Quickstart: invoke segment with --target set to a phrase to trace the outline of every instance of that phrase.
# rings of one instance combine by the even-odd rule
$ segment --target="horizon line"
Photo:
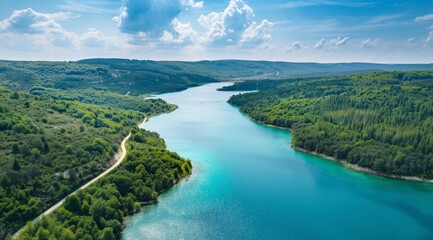
[[[369,62],[359,61],[347,62],[343,61],[339,62],[324,62],[316,61],[318,62],[310,61],[298,61],[300,62],[292,61],[277,60],[249,59],[234,59],[230,58],[224,59],[212,59],[190,60],[161,60],[149,59],[127,58],[120,58],[114,57],[110,58],[108,57],[106,58],[97,57],[93,58],[85,58],[74,60],[43,60],[39,59],[35,60],[11,59],[0,59],[0,61],[9,62],[77,62],[87,60],[118,60],[141,61],[166,62],[184,62],[188,63],[205,62],[231,61],[257,62],[289,63],[302,64],[366,64],[389,65],[432,65],[433,62],[421,62],[413,63],[405,62],[407,63],[401,62]]]

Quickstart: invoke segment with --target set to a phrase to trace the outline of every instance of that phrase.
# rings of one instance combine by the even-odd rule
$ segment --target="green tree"
[[[19,145],[17,143],[13,143],[12,146],[12,153],[14,154],[18,154],[20,150]]]
[[[39,229],[36,234],[38,240],[49,240],[50,235],[51,235],[49,230],[46,229],[42,227],[40,228]]]
[[[71,196],[70,196],[65,199],[64,205],[65,209],[66,209],[76,214],[81,212],[81,202],[79,197],[75,194]]]
[[[71,145],[67,145],[66,148],[66,153],[68,154],[72,154],[73,152],[73,147]]]
[[[60,239],[65,240],[74,240],[75,238],[75,236],[73,232],[68,228],[63,228],[61,232],[61,234]]]
[[[27,144],[23,144],[22,146],[21,144],[20,150],[21,154],[26,157],[26,156],[30,156],[31,155],[31,151],[29,145]]]
[[[81,207],[81,211],[83,215],[88,215],[89,213],[90,207],[89,203],[85,200],[84,200]]]
[[[19,99],[20,97],[18,93],[19,92],[14,92],[10,97],[10,99]]]
[[[113,229],[108,227],[102,230],[100,235],[99,240],[115,240],[115,236],[113,232]]]
[[[31,151],[31,155],[32,155],[36,158],[34,159],[38,159],[41,155],[41,153],[39,149],[35,148],[34,147]]]
[[[19,162],[15,159],[13,163],[12,169],[19,172],[21,168]]]
[[[26,125],[22,123],[19,123],[15,125],[11,128],[17,133],[20,133],[27,134],[31,132],[29,127]]]

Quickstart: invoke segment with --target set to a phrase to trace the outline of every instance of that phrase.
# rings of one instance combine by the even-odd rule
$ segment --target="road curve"
[[[78,191],[86,188],[97,181],[98,180],[112,171],[119,166],[126,156],[127,152],[126,145],[126,143],[131,136],[131,132],[122,140],[121,145],[121,155],[112,166],[96,177],[82,186],[78,189],[71,193],[47,210],[40,215],[31,222],[34,223],[41,219],[42,217],[51,213],[62,205],[67,197],[71,196],[77,193]],[[19,230],[12,236],[14,239],[24,230],[25,226]],[[143,125],[148,119],[147,116],[144,120],[139,126]]]

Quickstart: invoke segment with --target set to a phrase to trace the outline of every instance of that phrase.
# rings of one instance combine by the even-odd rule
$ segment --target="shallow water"
[[[433,184],[387,179],[347,169],[337,163],[294,150],[290,145],[291,137],[290,132],[261,125],[254,122],[226,102],[233,92],[217,92],[216,89],[228,83],[216,83],[186,90],[181,92],[158,95],[157,97],[178,105],[179,109],[171,113],[152,118],[144,125],[146,129],[158,132],[165,140],[169,149],[178,153],[182,156],[191,159],[194,167],[192,176],[161,196],[158,204],[145,207],[128,221],[122,239],[391,239],[433,239]]]

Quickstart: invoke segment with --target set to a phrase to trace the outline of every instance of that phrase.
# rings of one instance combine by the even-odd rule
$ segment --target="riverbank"
[[[295,150],[313,155],[314,155],[327,160],[335,161],[343,165],[347,168],[357,171],[376,175],[382,177],[393,179],[401,180],[414,181],[430,183],[433,183],[433,179],[424,179],[419,177],[413,176],[409,176],[390,174],[383,173],[369,168],[363,167],[353,164],[350,163],[345,160],[339,160],[334,157],[312,151],[309,151],[305,149],[296,146],[292,143],[291,145]],[[257,121],[246,114],[245,115],[247,116],[253,121],[262,125],[278,129],[292,132],[292,129],[288,128],[286,128],[264,123],[259,121]]]
[[[383,177],[394,179],[402,180],[415,181],[433,183],[433,179],[423,179],[418,177],[412,176],[407,176],[391,174],[387,174],[379,172],[374,170],[349,163],[345,160],[339,160],[334,157],[312,151],[309,151],[305,149],[298,147],[297,147],[292,144],[292,148],[293,148],[298,151],[306,153],[317,156],[324,159],[338,162],[339,163],[350,169],[361,172],[372,174]],[[289,129],[284,129],[287,130]]]

